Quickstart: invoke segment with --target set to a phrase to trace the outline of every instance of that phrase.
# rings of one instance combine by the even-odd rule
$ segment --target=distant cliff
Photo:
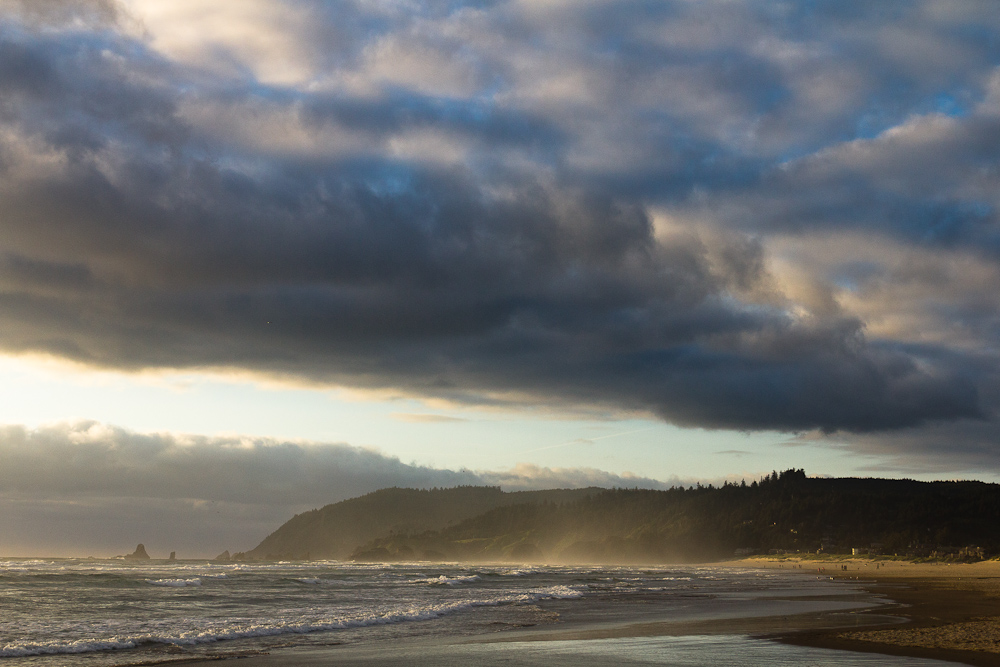
[[[463,487],[427,490],[389,488],[297,515],[276,530],[250,552],[233,554],[234,559],[261,560],[288,559],[346,559],[360,546],[377,538],[398,534],[411,534],[442,529],[501,506],[547,502],[572,502],[596,493],[601,489],[584,489],[514,492],[503,492],[499,487]]]

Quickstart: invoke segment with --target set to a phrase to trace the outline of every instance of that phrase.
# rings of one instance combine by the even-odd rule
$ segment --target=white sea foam
[[[433,577],[414,579],[405,583],[414,584],[441,585],[454,586],[459,584],[475,582],[482,578],[478,575],[470,575],[449,577],[445,575],[441,575],[437,577]]]
[[[75,654],[120,649],[135,648],[137,644],[131,641],[78,640],[68,643],[48,642],[19,644],[15,643],[7,644],[0,648],[0,657],[19,657],[43,655],[68,654]]]
[[[201,586],[202,582],[200,578],[186,579],[178,579],[145,579],[146,583],[156,586],[175,587],[197,586]]]
[[[145,644],[165,644],[191,646],[227,640],[329,631],[428,620],[478,607],[534,602],[547,599],[563,599],[580,597],[582,593],[567,586],[554,586],[521,593],[502,593],[494,596],[449,602],[425,604],[413,604],[394,609],[299,621],[273,619],[263,623],[234,623],[218,627],[193,629],[175,633],[149,633],[65,642],[40,642],[10,643],[0,648],[0,657],[80,653],[133,648]],[[178,585],[161,583],[169,580],[161,580],[155,585]]]
[[[522,577],[540,573],[544,571],[542,568],[508,567],[496,567],[488,569],[484,569],[479,572],[483,575],[505,577]]]

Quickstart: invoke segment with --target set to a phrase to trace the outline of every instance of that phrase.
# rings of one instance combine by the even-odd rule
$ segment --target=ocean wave
[[[525,577],[533,574],[537,574],[547,571],[540,568],[506,567],[499,567],[495,568],[485,569],[478,573],[488,576],[511,577]]]
[[[0,658],[7,657],[20,657],[44,655],[71,654],[89,653],[110,650],[135,648],[139,644],[134,641],[128,640],[123,641],[109,640],[78,640],[73,642],[63,643],[50,642],[40,643],[8,644],[0,648]]]
[[[200,578],[194,578],[192,579],[145,579],[144,581],[149,584],[156,586],[173,587],[201,586],[202,582]]]
[[[228,640],[328,631],[429,620],[479,607],[535,602],[547,599],[566,599],[580,597],[584,594],[568,586],[555,586],[519,593],[500,594],[493,597],[442,603],[410,606],[400,609],[358,614],[349,617],[320,619],[302,622],[280,621],[258,624],[234,624],[227,627],[194,630],[172,634],[142,634],[78,640],[70,642],[36,642],[10,643],[0,647],[0,657],[20,657],[38,655],[73,654],[135,648],[142,645],[159,644],[190,646]],[[153,585],[178,585],[161,582],[182,580],[153,580],[160,582]]]
[[[536,599],[570,599],[583,597],[583,592],[569,586],[562,585],[551,587],[542,591],[536,591],[535,593],[541,596]]]
[[[445,575],[441,575],[437,577],[432,577],[415,579],[405,582],[410,584],[441,585],[454,586],[459,584],[475,582],[482,578],[478,575],[470,575],[449,577]]]

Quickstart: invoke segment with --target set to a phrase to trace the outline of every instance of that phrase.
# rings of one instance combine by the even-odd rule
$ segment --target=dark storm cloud
[[[855,230],[888,245],[891,255],[912,248],[970,252],[987,272],[994,263],[997,123],[1000,97],[998,22],[988,3],[956,2],[948,13],[934,3],[612,2],[600,3],[422,3],[373,9],[349,3],[290,2],[285,7],[298,29],[260,20],[237,41],[204,25],[204,56],[144,15],[143,1],[67,4],[104,21],[26,19],[25,4],[7,5],[0,36],[0,318],[0,347],[13,352],[39,351],[118,368],[226,366],[367,388],[389,388],[471,402],[582,404],[647,411],[679,424],[710,427],[868,432],[991,417],[996,405],[968,345],[941,355],[910,344],[907,331],[866,331],[877,303],[944,326],[939,304],[861,291],[861,284],[899,287],[901,271],[829,252],[830,268],[797,264],[798,275],[775,272],[776,246]],[[975,285],[947,284],[980,336],[996,285],[986,276]],[[287,44],[265,59],[245,44]]]
[[[389,90],[385,96],[376,100],[359,100],[315,95],[302,100],[302,119],[304,123],[317,125],[334,124],[351,131],[383,135],[405,129],[436,128],[451,134],[470,137],[497,148],[512,146],[535,145],[542,149],[555,150],[563,139],[558,127],[546,118],[528,113],[504,111],[477,100],[440,99],[403,90]]]
[[[894,476],[905,475],[916,477],[927,476],[970,479],[981,476],[984,471],[995,471],[1000,465],[1000,454],[996,446],[1000,431],[995,422],[980,420],[960,420],[917,429],[911,428],[883,433],[855,435],[845,439],[835,435],[825,436],[820,435],[790,443],[801,446],[835,447],[853,456],[858,463],[857,470],[874,476],[890,474]]]

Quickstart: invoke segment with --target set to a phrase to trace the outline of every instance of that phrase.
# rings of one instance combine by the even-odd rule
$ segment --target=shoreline
[[[827,567],[823,574],[835,579],[855,581],[866,591],[893,600],[896,604],[885,611],[891,615],[907,619],[905,624],[877,625],[857,630],[822,628],[789,633],[775,632],[765,636],[786,644],[890,655],[937,659],[984,667],[1000,667],[1000,561],[986,561],[975,563],[917,563],[846,557],[835,561],[815,561],[792,558],[774,559],[747,559],[726,564],[771,569],[801,566],[803,572],[816,572],[817,568]],[[847,565],[847,571],[838,568]]]
[[[486,635],[406,639],[394,647],[414,655],[447,647],[492,646],[501,651],[506,643],[573,642],[724,635],[739,635],[802,647],[940,660],[980,667],[1000,667],[1000,561],[971,564],[916,564],[894,560],[882,567],[884,561],[850,558],[833,561],[803,561],[793,558],[755,558],[712,564],[721,568],[784,569],[814,576],[825,566],[822,576],[854,582],[866,598],[883,598],[887,603],[861,610],[808,612],[778,616],[723,618],[678,622],[644,619],[599,621],[568,618],[565,624],[517,629]],[[302,666],[331,663],[396,665],[391,657],[380,655],[378,647],[358,645],[283,649],[270,654],[181,661],[187,666],[206,667],[221,660],[240,660],[240,667]]]

